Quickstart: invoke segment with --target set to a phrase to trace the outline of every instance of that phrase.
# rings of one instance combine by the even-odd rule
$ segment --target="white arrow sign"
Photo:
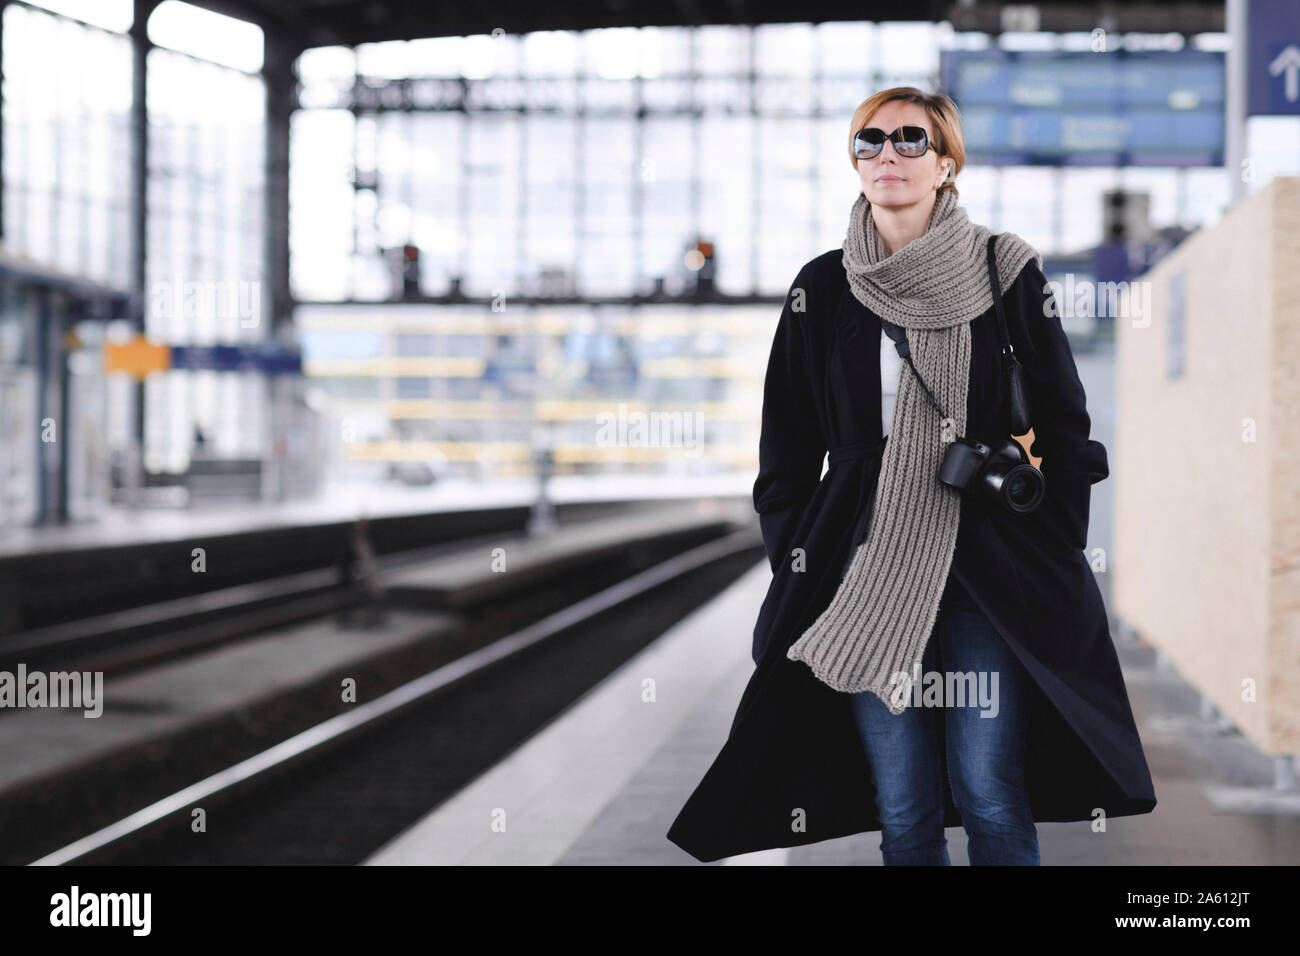
[[[1285,95],[1288,102],[1294,102],[1300,98],[1300,47],[1289,43],[1269,65],[1269,72],[1273,77],[1285,73]]]

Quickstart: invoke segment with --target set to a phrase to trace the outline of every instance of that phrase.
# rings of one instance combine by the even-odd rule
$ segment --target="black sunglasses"
[[[932,147],[925,129],[919,126],[902,126],[887,135],[882,129],[871,127],[862,128],[854,135],[852,147],[853,155],[858,159],[872,159],[880,153],[887,139],[892,142],[897,153],[902,157],[913,158],[922,156]]]

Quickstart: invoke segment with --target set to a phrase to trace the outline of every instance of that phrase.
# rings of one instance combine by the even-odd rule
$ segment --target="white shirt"
[[[882,434],[888,436],[896,403],[903,362],[902,357],[898,354],[894,341],[887,336],[882,327],[880,353]]]

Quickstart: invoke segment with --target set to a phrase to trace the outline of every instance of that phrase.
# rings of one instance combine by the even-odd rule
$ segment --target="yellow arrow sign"
[[[106,372],[125,372],[131,374],[136,380],[143,380],[149,373],[168,370],[170,366],[170,346],[151,344],[143,335],[138,335],[133,339],[123,344],[107,344],[104,349],[104,367]]]

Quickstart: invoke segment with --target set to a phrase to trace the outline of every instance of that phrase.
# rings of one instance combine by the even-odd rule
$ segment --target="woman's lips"
[[[891,175],[887,175],[876,178],[878,183],[898,183],[904,180],[900,177]]]

